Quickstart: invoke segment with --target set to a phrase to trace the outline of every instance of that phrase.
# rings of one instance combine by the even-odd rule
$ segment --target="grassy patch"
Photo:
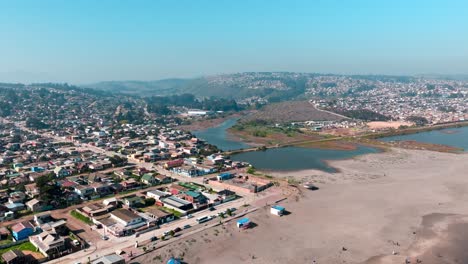
[[[170,213],[175,214],[173,215],[179,218],[183,216],[181,212],[176,211],[176,210],[165,207],[158,207],[159,209],[168,213]]]
[[[93,222],[90,218],[83,215],[75,210],[74,210],[69,213],[75,218],[89,225],[93,225]]]
[[[31,251],[35,252],[36,250],[36,249],[32,243],[28,242],[24,242],[26,243],[19,244],[8,248],[2,249],[0,249],[0,255],[1,255],[10,250],[17,249],[22,251],[24,250]]]

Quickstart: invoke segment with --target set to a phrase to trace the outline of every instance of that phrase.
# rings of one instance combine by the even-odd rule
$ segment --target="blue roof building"
[[[240,228],[248,228],[250,226],[250,222],[251,223],[249,218],[242,218],[237,221],[237,227]]]

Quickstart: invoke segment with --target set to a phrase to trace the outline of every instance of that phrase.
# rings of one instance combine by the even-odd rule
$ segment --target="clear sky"
[[[151,80],[174,77],[194,77],[213,74],[252,71],[291,71],[328,73],[389,74],[416,74],[423,73],[468,74],[468,0],[442,0],[306,0],[302,1],[284,0],[268,0],[264,1],[248,0],[169,0],[165,1],[151,0],[145,1],[65,0],[59,1],[39,0],[0,0],[0,81],[34,82],[39,81],[66,81],[72,83],[87,83],[104,80]]]

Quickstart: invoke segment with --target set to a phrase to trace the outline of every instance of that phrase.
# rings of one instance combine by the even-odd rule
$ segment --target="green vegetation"
[[[155,204],[156,200],[153,198],[148,198],[144,199],[144,202],[145,206],[151,206]]]
[[[330,108],[332,109],[328,109],[328,110],[338,114],[340,114],[350,118],[357,119],[365,121],[387,121],[391,119],[390,117],[381,114],[370,110],[365,109],[355,110],[350,110],[334,108]]]
[[[33,244],[28,241],[29,242],[22,243],[8,248],[2,249],[0,249],[0,255],[1,255],[10,250],[17,249],[23,251],[23,250],[35,252],[36,250],[36,249]]]
[[[165,96],[154,96],[146,98],[146,100],[148,107],[148,111],[154,113],[161,115],[166,115],[172,113],[168,106],[185,106],[183,107],[202,109],[212,111],[238,111],[242,109],[235,100],[231,99],[217,98],[213,97],[205,98],[201,100],[196,98],[193,94],[189,94],[185,93],[185,94]]]
[[[247,171],[246,172],[250,174],[255,174],[256,172],[256,171],[255,167],[251,166],[247,169]]]
[[[427,124],[428,124],[428,120],[426,118],[417,116],[410,116],[406,118],[406,121],[412,122],[416,125],[419,126],[423,126]]]
[[[92,225],[93,223],[93,222],[90,218],[83,215],[75,210],[74,210],[69,213],[75,218],[89,225]]]
[[[183,214],[173,209],[172,209],[165,207],[158,207],[159,209],[168,213],[170,213],[175,214],[173,215],[179,218],[183,216]]]

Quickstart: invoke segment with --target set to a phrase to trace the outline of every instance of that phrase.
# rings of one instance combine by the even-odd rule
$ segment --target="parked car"
[[[183,230],[179,227],[175,228],[173,231],[175,232],[179,232]]]
[[[213,207],[210,207],[209,209],[210,211],[214,211],[217,210]]]
[[[151,243],[152,242],[157,240],[157,238],[158,237],[154,236],[152,237],[151,237],[150,241],[151,239]]]
[[[100,238],[102,238],[102,240],[107,240],[110,238],[108,236],[104,235]]]
[[[187,229],[191,228],[191,225],[188,224],[186,225],[182,228]]]
[[[189,214],[184,217],[187,219],[191,218],[194,216],[191,214]]]

